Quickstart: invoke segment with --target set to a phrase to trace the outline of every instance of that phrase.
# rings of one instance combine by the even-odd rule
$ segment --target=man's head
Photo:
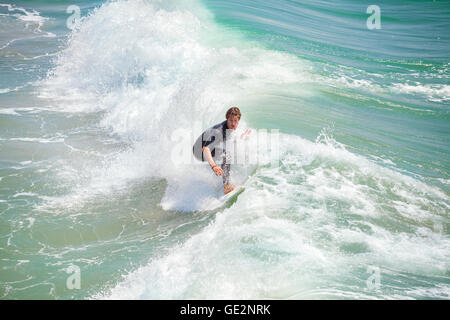
[[[230,129],[235,130],[237,127],[239,123],[240,117],[241,119],[241,114],[239,108],[235,107],[231,107],[226,113],[227,125],[228,129]]]

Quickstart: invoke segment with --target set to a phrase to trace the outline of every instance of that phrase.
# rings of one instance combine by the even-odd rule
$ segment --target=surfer
[[[195,157],[200,160],[208,162],[213,172],[218,176],[222,176],[224,188],[224,195],[234,190],[235,186],[231,183],[230,176],[230,167],[229,154],[227,157],[226,146],[226,141],[229,137],[232,131],[237,129],[241,116],[240,109],[236,107],[232,107],[226,111],[226,120],[208,129],[199,137],[194,145],[193,150]],[[221,161],[220,168],[216,163],[214,159]],[[247,130],[243,135],[249,134],[251,130]]]

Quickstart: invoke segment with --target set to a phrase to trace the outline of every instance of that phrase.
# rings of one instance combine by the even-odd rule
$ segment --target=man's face
[[[235,130],[237,127],[239,123],[240,118],[239,120],[238,116],[231,115],[227,120],[227,125],[229,129]]]

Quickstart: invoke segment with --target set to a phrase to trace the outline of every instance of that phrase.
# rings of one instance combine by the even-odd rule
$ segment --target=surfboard
[[[224,195],[222,190],[222,195],[218,195],[218,197],[214,199],[210,199],[209,205],[204,209],[209,210],[214,210],[226,207],[230,207],[235,201],[236,203],[237,197],[246,189],[242,186],[236,186],[236,188],[232,191],[227,194]]]
[[[231,202],[230,204],[234,203],[238,196],[240,194],[244,191],[244,187],[242,186],[236,186],[235,189],[227,194],[224,195],[219,198],[219,201],[224,204]],[[232,201],[233,200],[235,201]]]

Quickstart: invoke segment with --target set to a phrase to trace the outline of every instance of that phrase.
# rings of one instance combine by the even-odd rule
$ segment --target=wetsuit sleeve
[[[202,148],[205,147],[207,147],[212,144],[215,140],[215,136],[209,133],[211,132],[208,131],[204,133],[202,139]]]
[[[202,135],[202,148],[207,147],[211,145],[212,146],[208,148],[214,147],[222,141],[223,141],[223,128],[226,122],[225,120],[224,122],[220,123],[205,131]]]
[[[223,145],[223,126],[225,125],[226,121],[209,128],[201,134],[195,143],[193,147],[193,153],[196,158],[201,161],[205,161],[203,154],[203,147],[207,147],[210,149],[212,157],[215,158],[217,154],[219,157],[222,153]]]

